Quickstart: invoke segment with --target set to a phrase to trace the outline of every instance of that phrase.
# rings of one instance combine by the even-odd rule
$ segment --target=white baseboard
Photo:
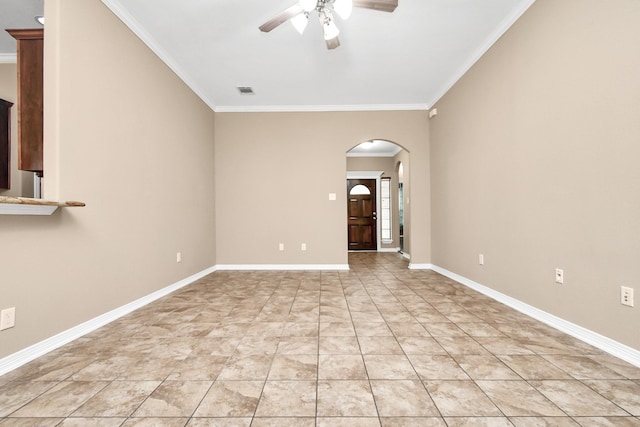
[[[400,248],[398,247],[394,247],[396,248],[380,248],[376,251],[381,252],[383,252],[388,253],[386,252],[396,253],[400,251]]]
[[[411,259],[411,255],[409,253],[405,252],[401,252],[401,255],[405,258],[409,260]]]
[[[625,345],[607,337],[548,313],[509,296],[501,293],[443,268],[436,266],[432,266],[431,269],[445,276],[481,293],[518,311],[569,335],[581,340],[614,356],[636,366],[640,367],[640,351]]]
[[[410,263],[408,267],[409,269],[416,270],[431,270],[433,269],[433,265],[431,264],[422,264]]]
[[[328,270],[333,271],[337,270],[344,271],[349,270],[349,264],[261,264],[257,265],[249,264],[236,264],[234,265],[217,265],[215,270],[222,271],[266,271],[264,270],[273,271],[302,271],[304,270],[309,271]]]
[[[216,271],[216,267],[211,267],[155,292],[97,317],[60,333],[8,356],[0,359],[0,376],[5,374],[25,364],[62,346],[118,319],[127,314],[192,283],[201,278]]]

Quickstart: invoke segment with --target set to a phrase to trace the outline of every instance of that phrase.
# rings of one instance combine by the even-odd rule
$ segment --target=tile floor
[[[640,368],[634,367],[516,312],[434,272],[408,270],[406,261],[396,254],[350,253],[350,272],[217,272],[0,378],[0,425],[20,426],[363,426],[518,426],[640,426]]]

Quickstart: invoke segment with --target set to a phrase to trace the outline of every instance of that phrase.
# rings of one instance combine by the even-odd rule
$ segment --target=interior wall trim
[[[398,253],[400,250],[400,248],[398,247],[390,247],[384,248],[386,247],[380,247],[379,249],[378,247],[378,252],[394,253]]]
[[[15,64],[17,63],[17,54],[6,54],[0,53],[0,64],[6,63]]]
[[[349,264],[227,264],[225,265],[216,265],[216,271],[266,271],[264,270],[273,271],[299,271],[306,270],[310,271],[329,270],[349,271]]]
[[[216,271],[215,266],[204,270],[150,294],[69,329],[1,359],[0,360],[0,376],[5,374],[29,362],[79,338],[132,312],[175,291],[188,285],[203,277]]]
[[[488,287],[440,267],[432,265],[432,270],[481,293],[518,311],[526,315],[544,323],[556,329],[608,353],[640,368],[640,351],[625,345],[612,339],[585,328],[546,312],[507,295],[501,293]]]

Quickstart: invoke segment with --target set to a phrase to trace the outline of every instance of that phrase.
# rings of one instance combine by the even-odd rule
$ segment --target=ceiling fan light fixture
[[[335,11],[341,18],[347,20],[350,16],[353,8],[353,4],[352,0],[335,0],[333,7]]]
[[[323,9],[319,15],[323,30],[325,40],[331,40],[339,36],[339,30],[335,23],[332,15],[329,10]]]
[[[317,0],[299,0],[299,3],[305,12],[310,12],[316,8],[317,4]]]
[[[309,16],[307,12],[303,12],[299,14],[290,19],[291,22],[295,29],[301,34],[303,34],[306,27],[308,23]]]

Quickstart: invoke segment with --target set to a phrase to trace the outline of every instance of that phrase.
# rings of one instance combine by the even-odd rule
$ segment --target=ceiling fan
[[[339,32],[332,13],[335,12],[343,19],[347,19],[350,15],[353,7],[372,9],[387,12],[393,12],[398,5],[398,0],[299,0],[297,3],[282,12],[259,27],[262,32],[269,32],[288,20],[290,20],[298,32],[302,34],[307,25],[311,12],[316,11],[323,29],[324,37],[328,49],[334,49],[341,45],[338,38]]]

